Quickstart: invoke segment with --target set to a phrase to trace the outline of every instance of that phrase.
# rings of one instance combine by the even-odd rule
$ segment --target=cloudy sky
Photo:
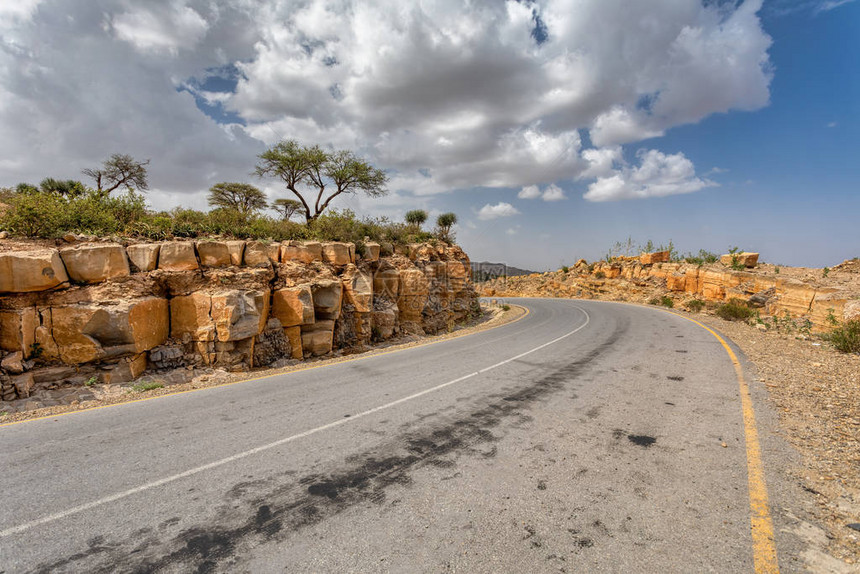
[[[390,194],[383,199],[347,198],[336,204],[365,215],[401,218],[408,209],[458,213],[457,238],[475,260],[492,260],[540,270],[602,255],[619,239],[673,243],[682,251],[724,251],[730,244],[761,252],[764,260],[785,264],[825,266],[860,254],[858,134],[860,0],[650,0],[389,1],[123,0],[0,0],[0,187],[50,176],[71,179],[116,151],[151,161],[149,203],[158,210],[180,205],[206,209],[206,189],[219,181],[245,181],[262,186],[272,199],[286,196],[276,183],[251,177],[257,154],[282,138],[354,150],[390,173]]]

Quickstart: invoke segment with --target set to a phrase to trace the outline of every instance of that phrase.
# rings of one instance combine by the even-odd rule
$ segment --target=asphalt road
[[[744,429],[736,374],[723,348],[711,334],[687,320],[655,309],[610,303],[534,299],[521,301],[531,313],[516,323],[435,344],[244,383],[7,426],[0,430],[0,572],[617,572],[752,572],[753,560]]]

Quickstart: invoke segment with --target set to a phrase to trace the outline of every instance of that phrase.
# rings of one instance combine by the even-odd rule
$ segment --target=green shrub
[[[600,279],[604,279],[606,276],[605,272],[601,271],[599,271],[595,273],[595,278]]]
[[[673,308],[675,302],[668,296],[665,295],[661,297],[655,297],[649,300],[649,304],[657,306],[663,306],[669,308]]]
[[[561,269],[562,272],[566,274],[567,273],[569,272],[569,267],[567,266],[562,266]]]
[[[839,351],[845,353],[860,353],[860,319],[856,319],[847,321],[840,326],[823,335],[823,338],[832,344]]]
[[[136,392],[145,392],[156,389],[164,387],[163,383],[154,381],[147,381],[138,383],[132,386],[132,390]]]
[[[739,299],[732,299],[718,307],[715,312],[718,316],[726,320],[732,321],[739,320],[747,320],[754,316],[755,311],[748,306],[745,302]]]
[[[685,303],[685,306],[692,312],[699,313],[705,306],[705,301],[698,299],[693,299]]]

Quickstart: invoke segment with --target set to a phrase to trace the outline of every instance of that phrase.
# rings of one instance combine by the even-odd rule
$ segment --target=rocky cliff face
[[[820,270],[780,269],[772,265],[757,265],[758,254],[729,255],[720,263],[701,265],[669,262],[669,252],[645,253],[638,257],[618,257],[609,262],[603,261],[592,264],[580,259],[568,272],[559,271],[490,281],[479,284],[479,291],[483,296],[494,297],[515,296],[560,297],[646,302],[654,297],[667,296],[680,304],[695,299],[716,302],[737,298],[746,301],[763,315],[808,319],[814,330],[832,329],[833,323],[860,318],[860,260],[847,261],[824,273]],[[733,269],[731,265],[748,268],[744,270]]]
[[[28,397],[33,392],[71,385],[128,382],[149,370],[161,371],[209,366],[240,370],[328,354],[335,350],[359,348],[404,333],[436,333],[480,310],[470,276],[470,260],[459,247],[425,244],[398,247],[396,252],[380,257],[380,244],[366,243],[357,254],[353,243],[209,241],[179,241],[152,244],[86,243],[57,248],[41,243],[0,245],[0,396],[6,401]]]

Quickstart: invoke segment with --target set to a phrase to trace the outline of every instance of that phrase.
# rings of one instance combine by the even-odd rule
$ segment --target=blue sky
[[[860,254],[858,134],[860,1],[806,0],[737,1],[665,0],[632,4],[623,0],[552,0],[463,3],[455,0],[428,0],[418,4],[381,0],[308,0],[301,2],[160,0],[134,5],[118,0],[23,0],[0,8],[0,186],[51,177],[78,178],[81,170],[116,152],[151,159],[149,204],[162,210],[179,204],[206,210],[206,189],[218,181],[246,181],[261,186],[272,199],[286,196],[276,182],[251,178],[256,155],[282,137],[356,151],[391,174],[391,193],[385,199],[347,198],[337,204],[365,215],[401,219],[406,210],[421,207],[434,215],[451,210],[459,215],[457,238],[474,260],[489,260],[539,270],[603,256],[617,240],[674,244],[681,251],[724,251],[731,245],[761,252],[763,260],[789,265],[830,266]]]

